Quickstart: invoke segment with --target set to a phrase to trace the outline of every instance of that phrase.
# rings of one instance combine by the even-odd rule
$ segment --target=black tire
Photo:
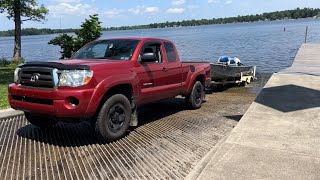
[[[192,109],[199,109],[201,107],[204,97],[204,88],[201,82],[200,81],[196,81],[194,85],[191,92],[187,97],[186,95],[186,100],[185,98],[188,107],[190,107]]]
[[[103,141],[110,142],[117,140],[125,136],[130,124],[132,114],[131,107],[130,103],[126,96],[125,96],[121,94],[117,94],[112,96],[103,104],[97,116],[96,120],[94,124],[94,129],[96,134],[99,139]]]
[[[57,120],[53,118],[49,118],[41,115],[35,114],[28,112],[26,112],[24,113],[26,118],[32,125],[42,128],[49,128],[53,126],[59,122]]]

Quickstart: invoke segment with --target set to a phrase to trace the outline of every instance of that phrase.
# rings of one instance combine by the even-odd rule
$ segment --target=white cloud
[[[122,15],[121,14],[124,10],[114,8],[109,10],[108,10],[104,13],[108,18],[112,18],[118,16]]]
[[[218,0],[208,0],[208,3],[211,4],[216,4],[221,2]]]
[[[72,5],[68,3],[59,3],[55,5],[51,5],[47,7],[49,9],[49,13],[53,15],[53,17],[55,17],[63,15],[87,15],[97,13],[97,10],[88,4],[77,3],[77,4]]]
[[[187,8],[191,10],[194,9],[198,9],[200,7],[197,5],[188,5]]]
[[[232,2],[233,1],[229,0],[225,2],[225,5],[232,4]]]
[[[159,12],[159,8],[157,7],[146,7],[145,10],[145,12],[151,14],[155,14]]]
[[[144,6],[135,6],[137,7],[128,9],[128,11],[135,15],[137,15],[143,13]]]
[[[55,2],[60,3],[80,3],[80,0],[55,0]]]
[[[176,5],[181,5],[185,4],[186,0],[174,0],[172,1],[172,5],[178,6]]]
[[[195,5],[188,5],[187,8],[189,13],[191,17],[196,17],[196,16],[199,12],[199,7],[201,6]]]
[[[128,11],[135,15],[137,15],[142,11],[139,9],[133,8],[129,8],[131,9],[128,9]]]
[[[170,8],[165,12],[167,13],[176,14],[180,14],[184,12],[186,10],[183,8]]]
[[[6,14],[4,13],[0,13],[0,17],[3,17],[7,16],[7,12]]]
[[[160,11],[159,7],[154,6],[152,7],[139,6],[141,5],[134,7],[136,8],[131,8],[127,10],[132,13],[134,15],[145,14],[145,13],[153,15],[159,12]]]

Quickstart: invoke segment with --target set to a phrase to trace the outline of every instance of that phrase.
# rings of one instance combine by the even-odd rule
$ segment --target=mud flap
[[[206,102],[206,98],[205,100],[206,96],[206,89],[207,89],[205,85],[203,85],[203,89],[204,93],[203,91],[204,95],[203,98],[203,102]]]
[[[136,108],[133,110],[132,117],[130,122],[130,126],[137,126],[138,124],[138,114]]]
[[[135,103],[134,99],[132,99],[132,106],[131,104],[132,108],[132,117],[130,122],[130,126],[134,126],[134,127],[138,126],[138,116],[137,107]]]

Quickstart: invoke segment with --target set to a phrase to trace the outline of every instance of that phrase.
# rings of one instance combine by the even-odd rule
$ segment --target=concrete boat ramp
[[[211,157],[207,157],[208,162],[204,168],[197,169],[189,174],[187,179],[319,179],[320,175],[320,44],[303,44],[297,54],[292,66],[291,67],[273,75],[235,128],[227,139]]]

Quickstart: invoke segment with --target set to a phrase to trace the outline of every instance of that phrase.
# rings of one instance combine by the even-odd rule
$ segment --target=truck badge
[[[39,80],[39,78],[40,74],[36,73],[37,74],[32,74],[30,81],[33,82],[35,82]]]

